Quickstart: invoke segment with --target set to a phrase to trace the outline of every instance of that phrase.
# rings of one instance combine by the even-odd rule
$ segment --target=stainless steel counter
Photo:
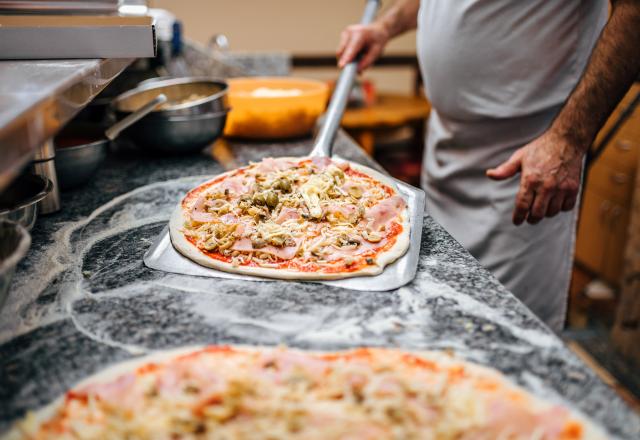
[[[0,191],[5,188],[20,170],[33,156],[36,150],[90,101],[134,60],[130,59],[97,59],[95,60],[52,60],[0,61]]]

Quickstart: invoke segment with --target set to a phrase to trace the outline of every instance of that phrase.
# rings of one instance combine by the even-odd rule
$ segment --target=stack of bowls
[[[54,145],[56,150],[55,161],[58,182],[62,190],[78,187],[92,178],[100,165],[106,157],[108,150],[109,140],[104,137],[104,129],[96,124],[74,122],[63,129],[54,139]]]
[[[201,150],[222,135],[228,113],[227,98],[227,82],[204,77],[188,77],[184,78],[146,80],[135,88],[119,96],[111,102],[116,119],[120,120],[160,94],[167,95],[168,101],[133,125],[122,132],[122,136],[140,148],[149,151],[177,154],[197,152]]]

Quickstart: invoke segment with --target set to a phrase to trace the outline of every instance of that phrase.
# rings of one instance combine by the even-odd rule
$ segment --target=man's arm
[[[553,217],[559,212],[573,210],[579,190],[583,158],[606,120],[640,72],[640,0],[612,0],[612,9],[610,18],[603,30],[581,79],[550,127],[542,136],[518,150],[505,162],[496,168],[486,171],[490,178],[502,180],[521,172],[520,188],[517,195],[513,215],[513,222],[518,225],[525,221],[534,224],[546,217]]]
[[[347,27],[342,33],[337,52],[339,68],[341,68],[354,59],[357,54],[362,51],[363,55],[358,66],[359,73],[371,65],[381,54],[387,42],[394,37],[417,27],[417,16],[420,0],[398,0],[374,22],[369,25],[354,24]]]

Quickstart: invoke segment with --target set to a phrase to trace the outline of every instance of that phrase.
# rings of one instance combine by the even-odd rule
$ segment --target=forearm
[[[594,49],[584,74],[551,127],[551,131],[567,141],[582,153],[586,152],[606,120],[640,72],[640,0],[613,0],[612,5],[612,13]]]
[[[390,38],[392,38],[417,27],[417,16],[420,4],[420,0],[398,0],[376,20],[379,23],[384,26],[388,33]]]

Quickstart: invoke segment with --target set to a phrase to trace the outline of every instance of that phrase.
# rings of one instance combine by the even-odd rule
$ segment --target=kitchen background
[[[640,414],[640,173],[640,110],[634,110],[640,100],[640,82],[632,87],[597,139],[594,147],[606,147],[590,165],[583,196],[568,317],[568,329],[561,335],[569,347]],[[168,35],[158,27],[160,59],[137,61],[112,83],[76,119],[89,118],[110,99],[148,77],[174,73],[180,77],[187,64],[196,72],[226,77],[261,74],[309,77],[331,82],[337,78],[335,51],[342,28],[360,18],[362,0],[327,0],[318,2],[300,0],[260,1],[189,0],[185,1],[153,0],[149,5],[172,12],[179,21],[185,41],[184,50],[171,53],[171,24]],[[414,32],[393,41],[377,66],[362,77],[341,124],[366,153],[370,154],[393,175],[417,186],[419,182],[424,124],[431,108],[422,91],[415,56]],[[23,292],[37,291],[28,282],[40,283],[44,275],[25,276],[40,255],[52,251],[76,264],[77,248],[47,248],[45,238],[61,224],[73,231],[72,222],[86,217],[92,210],[120,194],[143,185],[212,172],[207,166],[223,169],[234,154],[243,161],[256,159],[261,154],[280,154],[279,144],[238,144],[225,147],[226,139],[220,139],[211,149],[216,160],[206,164],[192,157],[174,161],[163,158],[148,164],[143,158],[111,155],[99,174],[99,181],[63,194],[63,211],[43,217],[35,230],[33,248],[17,277]],[[123,269],[104,280],[98,272],[74,270],[74,283],[87,285],[100,294],[122,284],[128,289],[142,277],[140,289],[155,288],[158,275],[142,267],[141,253],[129,249],[125,255],[110,255],[109,239],[95,247],[81,240],[77,246],[92,250],[78,259],[91,268],[95,261]],[[38,359],[45,365],[33,374],[22,368],[13,369],[26,377],[34,375],[45,384],[49,375],[49,354],[60,347],[78,349],[78,353],[59,357],[76,361],[75,370],[58,365],[59,370],[77,372],[85,367],[84,358],[93,348],[65,342],[57,332],[68,331],[65,322],[58,327],[40,328],[21,339],[17,337],[0,348],[10,366],[34,365],[33,359],[21,352],[32,344],[46,348]],[[493,350],[502,337],[510,332],[492,334],[494,322],[481,333],[454,335],[465,340],[465,344],[486,350],[501,367],[510,368],[509,361],[520,369],[534,357]],[[447,335],[432,324],[452,327],[451,334],[462,331],[453,314],[444,313],[428,324],[419,312],[437,310],[436,288],[433,301],[417,307],[415,319],[429,331],[428,344],[445,344]],[[78,315],[86,317],[88,325],[116,325],[132,308],[123,303],[123,316],[113,313],[104,321],[94,318],[107,309],[98,310],[99,300],[79,303]],[[154,319],[165,319],[158,305],[158,313],[140,324],[141,330],[122,336],[125,341],[153,345],[165,336],[154,333]],[[120,232],[127,240],[147,243],[160,232],[154,216],[158,206],[140,202],[152,228]],[[27,310],[37,316],[69,288],[51,275],[53,281]],[[560,361],[571,356],[553,350],[554,358],[544,358],[541,376],[555,378]],[[342,134],[337,148],[363,160],[370,160]],[[585,388],[598,395],[598,389],[576,382],[570,394],[576,402],[585,402],[581,393]],[[487,293],[475,283],[466,283],[464,293],[455,300]],[[17,374],[7,379],[14,396],[18,396],[24,381]],[[494,308],[502,313],[513,312],[521,305],[513,299]],[[164,204],[172,206],[174,193],[185,188],[169,188]],[[14,90],[5,83],[0,99],[13,98]],[[205,334],[189,317],[190,335]],[[295,151],[308,151],[307,144],[294,142]],[[445,281],[455,284],[462,273],[455,273]],[[123,203],[122,213],[139,211]],[[397,337],[401,344],[413,342],[404,335]],[[125,66],[105,63],[113,72]],[[8,326],[9,320],[0,323],[0,336]],[[182,321],[169,325],[181,331]],[[491,290],[487,298],[502,298]],[[78,338],[74,328],[68,339]],[[456,245],[445,240],[445,249]],[[426,229],[437,230],[437,225],[429,224]],[[339,311],[349,306],[336,303]],[[151,322],[148,335],[142,330]],[[215,62],[200,62],[210,56]],[[48,338],[40,338],[42,332],[49,332]],[[146,334],[149,340],[136,340]],[[71,61],[69,70],[77,70]],[[214,34],[216,45],[210,46]]]
[[[637,175],[640,153],[640,110],[634,111],[640,92],[640,82],[632,88],[600,134],[595,146],[606,144],[605,152],[593,162],[584,189],[568,315],[568,328],[564,336],[574,351],[593,364],[607,382],[618,388],[630,403],[640,410],[640,376],[636,367],[640,362],[640,310],[639,304],[640,284],[636,277],[640,266],[638,253],[640,237],[640,180]],[[226,35],[231,52],[285,52],[292,56],[292,74],[331,81],[337,77],[334,56],[341,30],[359,17],[362,1],[327,0],[320,2],[285,0],[266,2],[258,0],[233,1],[211,0],[189,0],[185,1],[153,0],[151,6],[171,11],[182,23],[185,37],[206,46],[215,34]],[[362,79],[376,92],[367,109],[349,109],[342,124],[357,141],[394,175],[414,184],[419,182],[423,124],[419,121],[430,109],[424,101],[415,60],[415,33],[411,32],[393,40],[386,49],[383,64],[367,72]],[[616,124],[620,125],[609,140],[604,138]],[[392,1],[385,0],[383,8]]]
[[[231,49],[235,51],[285,51],[297,55],[310,55],[327,56],[335,53],[341,32],[345,27],[358,19],[362,11],[362,2],[358,0],[327,0],[319,2],[292,0],[263,1],[259,0],[226,1],[222,0],[188,0],[179,2],[168,0],[154,0],[149,3],[154,7],[170,10],[182,21],[185,35],[189,39],[206,45],[212,35],[220,33],[228,37]],[[408,93],[412,91],[413,72],[409,68],[397,66],[375,71],[367,74],[381,90],[392,92]],[[391,41],[387,49],[387,53],[400,54],[415,54],[415,32],[410,32]],[[329,79],[336,76],[335,71],[305,69],[304,76]],[[382,2],[382,8],[393,2],[386,0]],[[296,27],[290,26],[292,22],[296,23]]]

